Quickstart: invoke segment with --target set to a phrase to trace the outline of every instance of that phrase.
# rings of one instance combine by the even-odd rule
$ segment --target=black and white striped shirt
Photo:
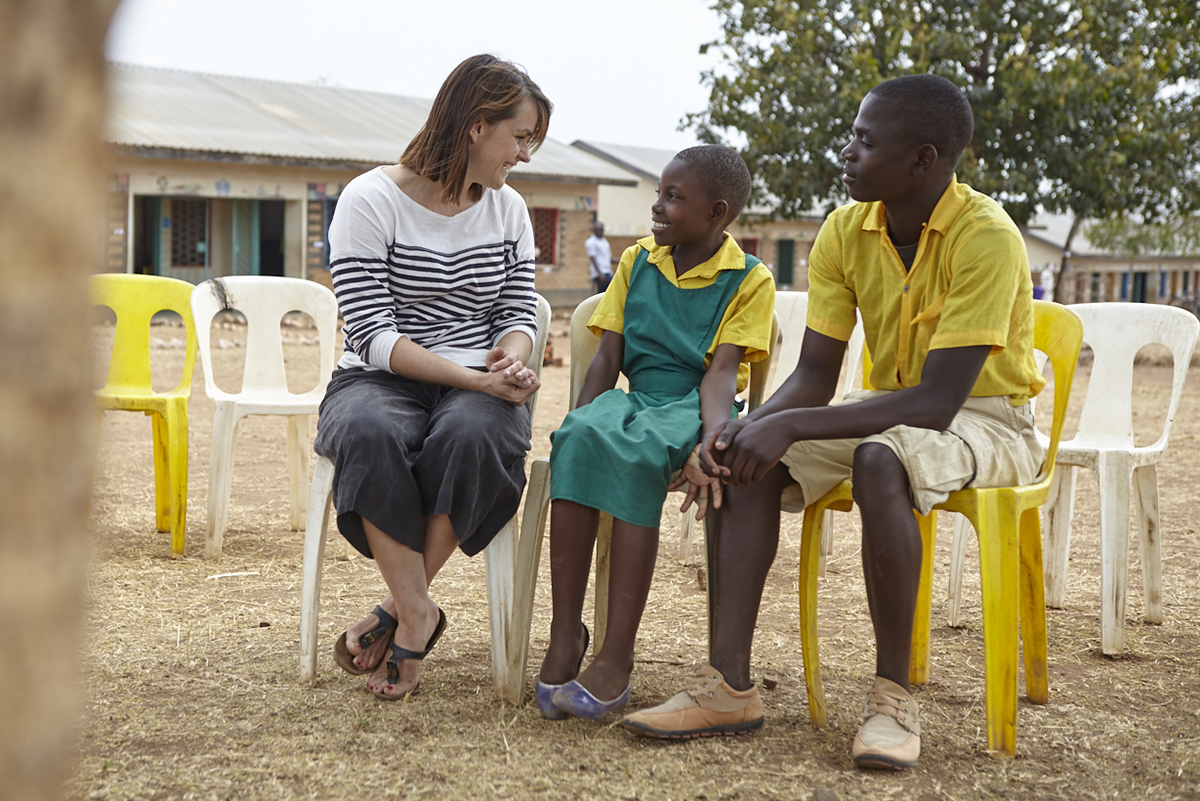
[[[527,208],[519,194],[507,185],[498,191],[487,188],[478,203],[450,218],[414,202],[378,167],[350,181],[341,194],[329,232],[332,281],[344,321],[345,351],[338,366],[390,370],[390,354],[396,342],[405,336],[434,353],[464,366],[484,367],[486,353],[510,331],[524,331],[532,340],[536,335],[533,232]]]

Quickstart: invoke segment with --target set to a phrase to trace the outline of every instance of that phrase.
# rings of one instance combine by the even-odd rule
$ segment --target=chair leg
[[[168,459],[171,512],[170,511],[171,553],[172,557],[183,557],[185,544],[188,474],[188,425],[186,404],[174,404],[168,406],[166,427],[169,435]]]
[[[811,720],[816,727],[824,727],[827,722],[827,711],[823,689],[819,655],[819,643],[817,633],[817,570],[819,561],[825,510],[809,506],[803,514],[799,572],[799,612],[803,665]]]
[[[306,529],[305,534],[302,580],[302,600],[300,620],[300,664],[299,679],[302,684],[312,685],[316,680],[317,636],[320,591],[325,544],[325,535],[329,516],[334,466],[326,457],[318,457],[309,493],[309,507],[307,519],[312,525]]]
[[[219,559],[221,554],[224,534],[228,524],[234,444],[238,422],[236,404],[228,401],[215,401],[213,420],[209,476],[208,515],[204,559]]]
[[[1134,469],[1135,499],[1135,511],[1139,527],[1140,553],[1145,601],[1144,621],[1148,623],[1161,626],[1163,618],[1161,550],[1161,532],[1159,526],[1159,502],[1156,466],[1152,464]]]
[[[964,515],[956,515],[952,535],[950,565],[948,581],[947,624],[951,627],[957,628],[962,625],[961,618],[962,588],[963,574],[968,537],[973,534],[968,520]]]
[[[696,524],[694,517],[694,509],[690,509],[686,512],[679,513],[680,538],[678,558],[682,565],[688,565],[689,563]]]
[[[1022,513],[1020,524],[1020,618],[1025,670],[1026,697],[1032,702],[1042,704],[1048,703],[1048,658],[1044,582],[1044,569],[1042,561],[1042,535],[1038,508],[1031,508]]]
[[[823,522],[821,546],[817,573],[818,577],[823,579],[826,574],[826,569],[828,558],[832,553],[835,518],[833,510],[826,510],[825,517]]]
[[[928,682],[929,672],[931,619],[932,613],[932,580],[937,521],[937,512],[932,510],[928,516],[916,515],[922,539],[922,564],[917,601],[915,609],[910,652],[910,685],[922,686]]]
[[[306,526],[305,483],[308,478],[311,444],[309,440],[309,415],[288,415],[288,427],[290,515],[291,530],[296,531],[304,530]]]
[[[1101,591],[1101,640],[1102,652],[1107,655],[1120,655],[1123,651],[1128,562],[1129,514],[1131,475],[1131,457],[1127,451],[1103,451],[1098,454],[1097,473],[1100,490],[1100,521],[1102,560]]]
[[[989,750],[1015,757],[1017,712],[1019,629],[1019,547],[1015,510],[1001,509],[1002,501],[989,493],[980,495],[974,524],[979,536],[985,666],[987,743]],[[1013,515],[1005,515],[1004,511],[1014,511]]]
[[[486,548],[484,553],[491,636],[491,647],[493,676],[497,697],[514,705],[519,705],[522,700],[524,685],[523,665],[521,671],[510,663],[512,655],[509,651],[510,640],[509,631],[513,616],[517,559],[515,525],[515,518],[504,525]]]
[[[154,464],[155,502],[155,511],[156,529],[161,532],[171,531],[171,521],[170,444],[170,431],[166,417],[155,412],[145,412],[151,418]]]
[[[1046,602],[1049,607],[1059,609],[1064,607],[1074,500],[1078,468],[1072,465],[1059,465],[1055,471],[1049,496],[1050,500],[1044,507],[1046,519],[1046,573],[1045,578]]]
[[[610,563],[610,555],[613,520],[611,515],[600,511],[596,545],[596,571],[594,601],[594,630],[592,634],[592,651],[594,655],[600,652],[606,635],[608,606]]]
[[[523,701],[525,671],[528,660],[530,629],[541,553],[549,508],[549,460],[544,458],[534,461],[530,468],[524,510],[518,542],[512,615],[507,632],[508,676],[503,684],[511,689],[506,700],[515,705]]]

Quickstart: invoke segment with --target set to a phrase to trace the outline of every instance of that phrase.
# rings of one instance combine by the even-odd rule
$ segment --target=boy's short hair
[[[703,145],[684,149],[673,157],[691,166],[711,200],[724,199],[728,205],[729,211],[724,221],[726,225],[736,220],[749,198],[751,191],[751,177],[745,162],[737,152],[725,146],[713,145]]]
[[[897,77],[883,82],[872,89],[869,93],[879,99],[888,101],[890,109],[908,135],[917,143],[930,143],[937,149],[939,158],[947,160],[950,170],[954,168],[974,133],[973,115],[970,104],[961,90],[952,82],[946,78],[928,73],[921,73]]]

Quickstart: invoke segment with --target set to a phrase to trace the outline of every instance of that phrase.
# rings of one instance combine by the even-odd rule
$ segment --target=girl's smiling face
[[[712,201],[690,165],[678,159],[673,159],[664,169],[661,175],[657,200],[652,206],[652,232],[658,246],[673,246],[700,241],[708,236],[714,210]]]
[[[537,109],[532,99],[527,97],[521,102],[512,117],[492,123],[481,120],[470,130],[471,141],[468,147],[468,167],[466,181],[468,186],[474,183],[497,190],[503,187],[510,171],[518,162],[530,162],[530,145],[538,123]]]

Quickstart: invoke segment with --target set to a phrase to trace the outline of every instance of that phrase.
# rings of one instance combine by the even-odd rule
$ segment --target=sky
[[[548,136],[566,145],[578,139],[677,150],[698,143],[693,132],[676,130],[685,113],[703,111],[709,94],[700,82],[701,72],[719,63],[715,51],[700,56],[700,45],[718,38],[722,26],[710,0],[608,0],[593,4],[554,0],[527,0],[509,3],[493,0],[128,0],[122,0],[110,25],[105,50],[110,61],[301,83],[322,83],[333,86],[431,98],[454,66],[469,56],[486,51],[523,65],[555,105]]]

